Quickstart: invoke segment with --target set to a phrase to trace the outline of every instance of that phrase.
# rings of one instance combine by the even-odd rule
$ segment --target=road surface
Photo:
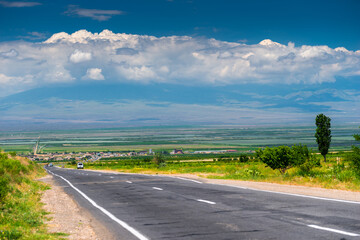
[[[64,169],[53,167],[47,167],[48,171],[53,174],[56,181],[83,207],[87,209],[119,239],[133,240],[140,239],[204,239],[208,240],[233,239],[284,239],[288,240],[305,239],[360,239],[360,202],[338,201],[262,191],[253,190],[221,185],[207,184],[198,181],[182,178],[151,175],[106,173],[93,171]]]

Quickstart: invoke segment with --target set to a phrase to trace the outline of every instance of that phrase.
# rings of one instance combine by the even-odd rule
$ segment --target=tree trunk
[[[326,155],[323,155],[324,159],[324,163],[326,163]]]

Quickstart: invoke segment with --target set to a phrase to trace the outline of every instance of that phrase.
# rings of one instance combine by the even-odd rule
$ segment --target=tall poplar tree
[[[317,127],[315,135],[318,146],[318,148],[321,154],[324,158],[324,162],[326,162],[326,155],[330,146],[331,140],[331,119],[323,114],[320,114],[316,116],[316,125]]]

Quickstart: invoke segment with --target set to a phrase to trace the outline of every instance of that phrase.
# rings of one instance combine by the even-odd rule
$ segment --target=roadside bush
[[[243,163],[245,163],[249,161],[249,156],[245,154],[241,154],[239,157],[239,161]]]
[[[290,147],[286,146],[280,146],[278,147],[270,148],[268,147],[263,150],[261,149],[257,151],[256,152],[258,158],[268,166],[273,169],[278,169],[283,175],[288,168],[292,166],[294,161],[294,157],[293,152]]]
[[[352,149],[353,151],[347,155],[345,159],[350,162],[351,162],[351,166],[357,177],[360,179],[360,148],[358,147],[353,146]]]
[[[287,169],[297,166],[302,166],[302,171],[309,171],[318,164],[316,157],[313,156],[309,150],[306,145],[300,145],[295,145],[291,147],[286,146],[282,146],[271,148],[268,147],[263,150],[261,149],[257,150],[256,153],[257,158],[259,159],[272,169],[278,169],[283,175]]]

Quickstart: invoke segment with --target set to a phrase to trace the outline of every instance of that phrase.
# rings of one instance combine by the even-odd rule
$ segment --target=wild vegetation
[[[27,239],[31,240],[42,239],[57,239],[63,234],[49,234],[44,223],[47,213],[42,209],[42,205],[40,202],[41,191],[42,191],[48,188],[44,183],[33,180],[41,174],[45,174],[43,169],[39,165],[22,158],[16,157],[14,153],[10,155],[0,152],[0,235],[0,239]]]

